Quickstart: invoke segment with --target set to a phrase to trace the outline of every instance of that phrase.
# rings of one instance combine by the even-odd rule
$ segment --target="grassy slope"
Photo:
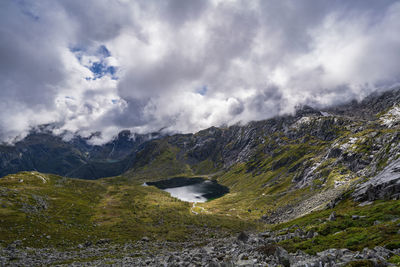
[[[116,242],[125,242],[129,240],[136,240],[146,236],[154,240],[183,240],[188,238],[207,237],[253,228],[256,224],[229,217],[216,215],[195,215],[191,213],[189,203],[183,202],[171,197],[166,193],[153,187],[144,187],[137,183],[133,183],[122,178],[103,179],[94,181],[67,179],[58,176],[27,172],[23,172],[0,179],[0,193],[1,197],[0,212],[0,230],[1,242],[5,245],[15,240],[22,240],[24,245],[36,247],[51,246],[64,247],[84,242],[88,240],[95,241],[102,238],[109,238]],[[47,205],[46,209],[41,208],[43,202]],[[41,177],[45,179],[44,183]]]
[[[373,248],[376,246],[386,246],[391,249],[400,248],[400,229],[399,225],[400,221],[400,201],[376,201],[374,204],[361,207],[350,199],[346,199],[332,210],[326,210],[315,212],[305,216],[286,223],[274,226],[274,230],[286,229],[281,233],[292,232],[299,226],[307,230],[313,230],[319,233],[318,236],[308,240],[297,238],[289,240],[281,241],[280,244],[290,251],[294,252],[299,249],[309,253],[313,253],[330,248],[347,248],[353,250],[360,250],[366,247]],[[334,211],[337,213],[337,219],[334,221],[328,221],[329,214]],[[352,215],[361,216],[357,219],[353,219]]]
[[[339,147],[353,139],[358,140],[348,148],[346,152],[359,155],[363,159],[371,155],[375,139],[382,139],[386,136],[395,136],[398,129],[380,129],[375,124],[371,124],[363,130],[355,133],[342,129],[338,138],[329,142],[324,141],[308,136],[302,140],[293,140],[282,138],[282,143],[269,155],[264,154],[262,144],[258,149],[258,151],[252,159],[246,163],[237,164],[221,175],[215,177],[222,184],[230,188],[230,193],[214,201],[198,205],[204,207],[208,212],[234,215],[244,218],[258,219],[265,214],[287,205],[295,204],[317,194],[334,188],[336,182],[345,181],[343,191],[351,184],[362,178],[334,158],[327,158],[326,153],[332,146]],[[314,179],[310,185],[299,189],[295,186],[294,179],[303,173],[305,169],[314,166],[313,173]],[[388,156],[386,152],[399,143],[394,139],[393,143],[385,142],[382,149],[383,153],[376,154],[378,164],[376,171],[381,170],[387,163]],[[272,140],[266,140],[265,144],[270,144]],[[375,138],[370,138],[372,133]]]
[[[335,181],[342,180],[352,172],[344,166],[325,156],[327,150],[334,142],[339,146],[356,137],[359,140],[348,149],[367,157],[373,144],[369,135],[374,131],[377,137],[392,134],[397,130],[377,129],[375,124],[366,129],[355,134],[343,128],[339,138],[330,142],[325,142],[309,136],[300,140],[292,140],[282,137],[282,142],[271,155],[265,155],[261,144],[255,155],[249,162],[235,165],[228,170],[213,177],[230,188],[231,192],[223,197],[199,205],[194,209],[201,215],[192,215],[190,203],[182,202],[155,188],[141,186],[142,182],[180,175],[190,176],[199,173],[209,173],[215,171],[212,163],[208,161],[192,166],[178,159],[179,149],[160,139],[149,155],[147,150],[140,157],[143,161],[138,168],[122,176],[93,181],[68,179],[52,175],[21,173],[0,179],[1,200],[0,209],[0,234],[3,243],[8,243],[16,239],[24,239],[25,244],[32,246],[68,245],[101,238],[110,238],[118,242],[139,239],[143,236],[163,240],[180,240],[197,236],[204,237],[259,227],[255,222],[264,214],[283,206],[296,203],[318,193],[333,187]],[[334,222],[325,221],[331,210],[317,211],[296,220],[274,227],[279,229],[296,224],[312,229],[316,229],[321,235],[311,240],[291,240],[281,243],[289,250],[303,249],[309,252],[315,252],[331,247],[347,247],[354,249],[400,241],[396,232],[399,227],[389,221],[398,217],[399,201],[378,202],[371,206],[359,207],[349,199],[335,208],[339,219]],[[304,168],[319,163],[314,171],[318,176],[311,186],[296,190],[292,181]],[[37,205],[34,195],[42,196],[48,204],[48,209],[32,212],[21,211],[22,203],[29,203],[33,206]],[[379,155],[379,168],[383,168],[387,162],[385,156]],[[351,220],[351,214],[366,215],[365,219]],[[39,176],[45,176],[49,182],[43,183]],[[384,221],[384,224],[372,225],[376,220]],[[392,143],[385,143],[385,147],[390,148]],[[273,142],[266,137],[266,144]],[[360,178],[352,175],[353,181]]]
[[[166,177],[173,176],[188,176],[193,175],[193,172],[189,165],[177,159],[177,154],[179,153],[179,149],[171,145],[165,140],[157,140],[144,150],[138,153],[137,158],[139,159],[135,168],[128,171],[127,173],[123,174],[124,177],[128,177],[130,180],[141,181],[143,182],[151,180],[160,180]]]

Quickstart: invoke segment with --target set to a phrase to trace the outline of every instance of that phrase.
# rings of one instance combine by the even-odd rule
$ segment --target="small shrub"
[[[357,235],[356,235],[348,239],[346,243],[346,246],[350,247],[359,245],[360,244],[368,238],[369,237],[365,234],[359,234]]]
[[[397,265],[398,266],[400,266],[400,257],[399,255],[395,255],[393,256],[388,260],[389,262]]]
[[[257,248],[257,251],[267,256],[269,256],[274,255],[274,254],[276,250],[277,245],[273,244],[266,244],[268,245],[261,246]]]

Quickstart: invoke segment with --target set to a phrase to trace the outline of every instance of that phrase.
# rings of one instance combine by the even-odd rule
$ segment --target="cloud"
[[[53,124],[55,133],[71,132],[89,137],[95,131],[103,134],[92,142],[104,143],[125,128],[141,133],[155,131],[164,127],[170,132],[192,132],[210,126],[258,120],[293,111],[297,104],[329,105],[365,96],[376,89],[387,88],[400,81],[400,37],[395,33],[400,32],[400,2],[387,0],[377,1],[308,1],[300,3],[287,0],[279,1],[221,1],[145,0],[141,1],[111,0],[16,1],[6,0],[0,3],[0,104],[0,140],[7,142],[24,137],[32,127],[42,124]]]

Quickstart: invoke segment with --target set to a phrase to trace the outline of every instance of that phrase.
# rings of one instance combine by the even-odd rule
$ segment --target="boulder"
[[[290,258],[289,254],[284,248],[277,246],[275,251],[275,255],[279,262],[281,264],[286,267],[290,266]]]
[[[336,219],[336,213],[334,210],[330,215],[328,219],[330,221],[335,221]]]
[[[392,162],[386,167],[377,175],[366,182],[361,184],[356,187],[356,189],[352,195],[355,200],[361,202],[378,200],[379,199],[387,199],[385,200],[394,199],[398,199],[400,196],[400,173],[396,171],[400,166],[400,158]]]

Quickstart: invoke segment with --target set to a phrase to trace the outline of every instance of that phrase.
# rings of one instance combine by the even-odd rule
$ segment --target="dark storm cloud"
[[[45,123],[56,123],[56,133],[70,131],[86,136],[97,131],[103,132],[98,142],[105,142],[124,127],[140,132],[149,132],[165,127],[170,131],[188,132],[211,126],[261,119],[292,111],[298,104],[329,105],[364,96],[378,88],[387,88],[399,82],[400,70],[400,3],[387,0],[325,1],[227,1],[213,0],[207,1],[161,0],[141,1],[113,0],[63,0],[17,1],[5,0],[0,2],[0,98],[4,101],[0,108],[0,140],[10,141],[17,136],[23,137],[31,127]]]

